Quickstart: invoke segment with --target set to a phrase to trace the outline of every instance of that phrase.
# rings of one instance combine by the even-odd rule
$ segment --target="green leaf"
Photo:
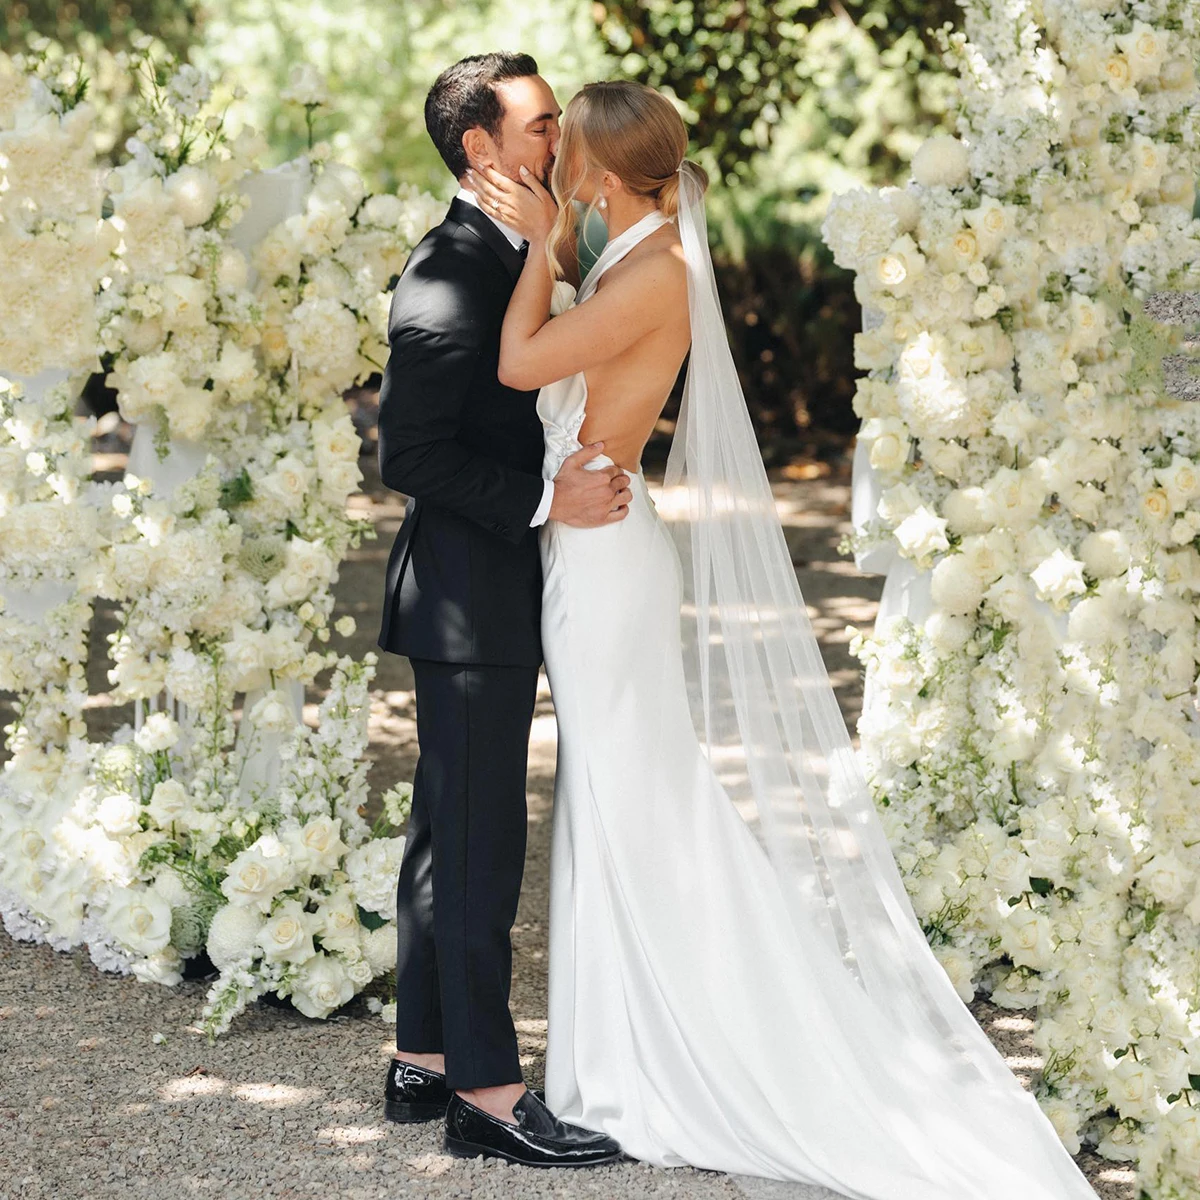
[[[368,930],[372,931],[382,927],[387,923],[386,919],[377,913],[365,909],[360,905],[357,906],[360,923]]]
[[[1045,896],[1053,890],[1053,884],[1051,880],[1040,877],[1030,877],[1030,885],[1032,890],[1039,895]]]

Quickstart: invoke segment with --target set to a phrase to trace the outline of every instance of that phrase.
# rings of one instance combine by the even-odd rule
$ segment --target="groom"
[[[386,1083],[385,1112],[394,1121],[425,1120],[445,1115],[445,1148],[461,1156],[491,1155],[530,1165],[610,1162],[621,1150],[612,1138],[559,1121],[523,1083],[510,1005],[511,942],[526,848],[526,766],[541,654],[540,625],[542,577],[537,527],[548,519],[588,528],[624,518],[629,500],[628,477],[617,468],[584,469],[602,448],[599,443],[572,454],[553,481],[542,479],[543,442],[535,392],[514,391],[497,381],[501,324],[524,262],[524,239],[480,210],[475,194],[461,188],[444,221],[414,249],[392,298],[389,323],[390,352],[380,393],[379,462],[383,484],[411,497],[389,558],[379,647],[410,658],[415,680],[419,757],[397,895],[397,1050]],[[491,166],[516,180],[523,166],[547,185],[559,136],[559,106],[530,55],[497,53],[468,57],[439,75],[425,102],[426,129],[450,171],[462,183],[469,167]]]

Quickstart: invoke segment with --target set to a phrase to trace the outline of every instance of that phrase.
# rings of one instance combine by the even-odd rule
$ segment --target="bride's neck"
[[[614,195],[610,199],[608,208],[603,213],[610,241],[620,235],[656,208],[654,200],[644,197],[622,196]]]

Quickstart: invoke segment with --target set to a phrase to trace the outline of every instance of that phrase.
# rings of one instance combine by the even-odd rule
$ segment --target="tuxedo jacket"
[[[537,530],[529,524],[543,496],[543,433],[535,408],[537,392],[506,388],[497,379],[501,324],[525,260],[484,213],[455,198],[443,223],[428,233],[412,253],[392,296],[389,318],[390,351],[380,393],[378,456],[382,483],[408,497],[405,515],[390,552],[379,646],[395,653],[438,661],[539,667],[542,660],[540,629],[542,577]]]

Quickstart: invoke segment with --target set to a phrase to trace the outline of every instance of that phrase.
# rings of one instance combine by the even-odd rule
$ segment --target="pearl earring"
[[[602,211],[607,208],[607,198],[602,196],[599,201],[598,206]]]

